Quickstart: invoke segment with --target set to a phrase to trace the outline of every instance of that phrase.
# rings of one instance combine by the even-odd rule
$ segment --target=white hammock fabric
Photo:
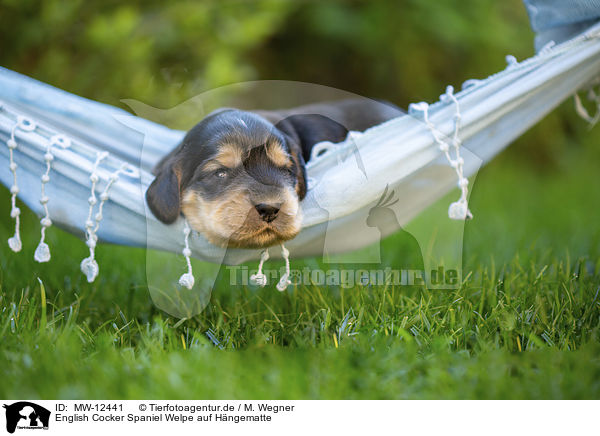
[[[510,56],[505,70],[484,80],[469,80],[455,96],[451,89],[436,103],[411,105],[409,114],[350,137],[338,146],[322,145],[327,151],[308,162],[309,192],[303,203],[304,217],[302,233],[286,244],[293,256],[322,256],[324,247],[329,254],[352,251],[377,241],[383,235],[364,226],[365,218],[387,187],[399,194],[400,200],[393,208],[397,218],[397,225],[385,229],[386,234],[405,224],[434,202],[457,187],[457,180],[473,175],[479,168],[564,100],[598,77],[600,70],[600,26],[596,25],[565,43],[548,46],[533,57],[520,63]],[[155,163],[182,139],[184,132],[173,130],[132,115],[122,110],[78,97],[5,69],[0,69],[0,181],[13,192],[12,218],[19,222],[14,197],[18,197],[43,219],[39,230],[27,229],[26,238],[42,238],[35,257],[40,261],[50,260],[51,247],[45,246],[44,231],[53,224],[86,238],[91,253],[82,266],[91,280],[98,274],[93,254],[97,239],[113,243],[151,248],[189,254],[204,261],[235,264],[260,257],[260,250],[224,250],[210,244],[200,235],[184,236],[184,219],[166,227],[154,218],[145,204],[144,193],[153,178],[150,172]],[[466,215],[466,185],[463,181],[461,199],[450,213],[460,217]],[[448,163],[443,144],[452,152],[454,144],[460,145],[461,159],[453,154],[454,168]],[[11,238],[11,248],[19,249],[19,241]],[[454,135],[458,120],[460,124],[459,139]]]

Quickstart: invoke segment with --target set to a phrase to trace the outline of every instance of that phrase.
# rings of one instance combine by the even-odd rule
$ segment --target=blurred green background
[[[280,294],[271,289],[218,286],[206,311],[182,324],[155,309],[145,287],[144,250],[102,245],[97,248],[102,272],[94,284],[86,284],[77,267],[86,250],[81,241],[53,227],[48,236],[53,253],[72,253],[41,265],[32,260],[35,238],[25,238],[23,254],[15,255],[0,244],[0,367],[6,382],[0,384],[0,397],[133,397],[390,398],[596,398],[600,396],[599,300],[600,243],[599,134],[575,115],[572,101],[567,101],[480,171],[472,189],[471,206],[476,218],[465,226],[464,286],[453,292],[358,287],[347,291],[309,286]],[[519,0],[357,1],[286,1],[276,0],[181,2],[150,1],[0,0],[0,65],[82,96],[128,109],[122,99],[138,100],[156,108],[171,108],[210,89],[242,81],[272,79],[317,83],[406,106],[413,101],[435,101],[450,83],[458,90],[466,79],[486,77],[504,68],[508,53],[521,60],[533,55],[533,36],[524,7]],[[12,225],[6,209],[0,220],[0,243],[9,236]],[[383,242],[388,253],[402,252],[393,236]],[[37,228],[37,217],[25,212],[23,228]],[[0,188],[0,204],[8,204],[8,190]],[[45,283],[46,311],[37,277]],[[449,201],[434,206],[443,213]]]
[[[405,108],[411,101],[435,101],[449,83],[458,88],[468,78],[483,78],[505,67],[505,56],[510,53],[520,60],[533,55],[533,36],[524,6],[517,0],[499,2],[475,0],[403,1],[334,1],[330,2],[273,0],[180,2],[134,1],[129,2],[68,0],[2,0],[0,17],[1,65],[79,95],[128,109],[120,100],[127,99],[137,100],[158,108],[170,108],[210,89],[241,81],[271,79],[301,81],[334,87],[369,97],[387,99]],[[569,110],[553,116],[526,141],[519,142],[519,156],[535,166],[554,165],[561,159],[566,137],[582,127]],[[191,121],[173,127],[190,128]]]
[[[115,105],[123,98],[137,99],[158,107],[170,107],[203,91],[234,82],[261,79],[297,80],[331,86],[373,97],[389,99],[399,104],[435,98],[449,84],[459,84],[466,79],[486,76],[504,67],[504,55],[511,53],[521,59],[532,54],[532,36],[523,5],[517,0],[497,2],[471,0],[426,2],[410,1],[337,1],[330,2],[273,0],[180,2],[142,1],[119,2],[115,1],[51,0],[42,2],[26,0],[3,0],[0,18],[1,61],[2,65],[74,93]]]

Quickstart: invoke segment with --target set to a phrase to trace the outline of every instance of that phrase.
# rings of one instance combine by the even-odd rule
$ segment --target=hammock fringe
[[[304,203],[305,220],[301,234],[287,244],[296,256],[323,255],[323,243],[328,253],[340,253],[364,247],[407,223],[429,205],[458,186],[461,197],[448,208],[450,219],[464,219],[473,216],[468,208],[468,178],[516,138],[564,100],[598,77],[600,69],[600,25],[595,25],[580,35],[562,44],[547,45],[538,55],[522,62],[508,56],[506,69],[484,80],[468,80],[457,94],[452,87],[434,104],[419,103],[411,105],[409,115],[392,120],[360,134],[353,133],[342,144],[322,146],[307,167],[311,187]],[[190,289],[194,283],[189,256],[212,262],[238,263],[264,257],[259,250],[225,250],[213,246],[201,236],[192,233],[183,218],[168,227],[157,221],[147,209],[143,193],[152,180],[150,170],[161,157],[177,144],[185,134],[134,116],[122,110],[78,97],[3,68],[0,77],[0,180],[11,192],[11,214],[16,230],[7,243],[14,252],[21,251],[20,211],[16,203],[17,196],[30,208],[41,216],[40,241],[34,256],[38,262],[50,261],[50,249],[45,240],[46,229],[55,224],[85,239],[90,254],[80,264],[89,281],[93,281],[99,272],[94,250],[98,240],[183,253],[188,269],[179,282]],[[365,219],[387,189],[397,193],[399,200],[389,206],[396,214],[397,224],[379,233],[365,228]],[[589,115],[576,96],[577,111],[590,121],[597,122],[599,115]],[[287,275],[279,282],[284,289],[289,281]],[[343,238],[340,234],[353,234],[353,238]]]

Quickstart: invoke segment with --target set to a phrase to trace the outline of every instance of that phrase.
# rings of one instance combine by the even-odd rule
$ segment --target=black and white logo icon
[[[7,405],[2,405],[6,410],[6,428],[9,433],[14,433],[16,429],[48,429],[50,416],[51,412],[43,407],[31,402],[22,401]]]

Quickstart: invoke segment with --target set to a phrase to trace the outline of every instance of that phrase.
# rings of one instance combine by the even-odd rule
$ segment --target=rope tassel
[[[89,206],[87,219],[85,223],[86,233],[86,243],[90,250],[90,256],[83,259],[80,265],[80,269],[86,276],[88,282],[92,283],[98,275],[99,269],[98,265],[95,259],[95,247],[97,238],[94,231],[94,224],[92,220],[92,216],[94,205],[98,202],[95,193],[96,185],[99,179],[97,172],[99,164],[108,156],[108,152],[97,152],[96,156],[96,160],[92,167],[92,171],[89,178],[91,182],[90,196],[88,199]]]
[[[19,191],[17,176],[16,169],[17,171],[18,166],[14,160],[14,151],[17,147],[17,143],[15,137],[15,133],[17,128],[26,132],[31,132],[36,128],[36,124],[28,118],[21,116],[17,116],[17,122],[11,131],[11,136],[7,142],[7,146],[9,150],[9,170],[11,171],[13,178],[13,184],[10,189],[11,197],[11,211],[10,215],[15,221],[15,235],[8,239],[8,244],[11,250],[15,252],[21,251],[22,247],[22,243],[20,235],[20,210],[16,205],[16,198]]]
[[[267,279],[266,275],[262,271],[264,263],[269,259],[269,253],[267,248],[261,253],[261,257],[257,273],[250,276],[250,282],[263,288],[267,283]]]
[[[80,267],[82,271],[86,276],[88,282],[92,284],[99,272],[99,267],[95,257],[95,250],[98,240],[97,233],[99,229],[100,223],[103,218],[103,208],[106,202],[109,198],[109,192],[111,188],[117,181],[120,174],[125,172],[129,166],[127,163],[123,163],[119,169],[110,174],[107,184],[99,197],[100,201],[98,211],[92,221],[92,216],[94,207],[97,203],[97,198],[95,194],[95,189],[99,179],[96,171],[100,163],[108,156],[108,152],[99,152],[95,161],[92,172],[90,176],[91,186],[91,194],[88,200],[89,205],[88,216],[85,224],[86,230],[86,244],[89,249],[90,255],[81,261]]]
[[[179,284],[184,287],[190,290],[193,288],[195,281],[193,274],[191,262],[190,258],[192,253],[189,244],[189,237],[191,230],[188,222],[184,219],[184,227],[183,231],[184,235],[184,249],[181,251],[185,258],[187,266],[187,272],[182,275],[179,279]]]
[[[468,180],[464,175],[463,168],[464,160],[461,156],[460,150],[461,142],[459,136],[461,118],[460,105],[454,94],[454,90],[452,86],[448,86],[445,93],[440,98],[442,102],[446,103],[453,102],[455,106],[454,125],[453,135],[451,141],[451,145],[441,138],[434,125],[429,119],[429,105],[425,102],[411,104],[410,109],[423,112],[423,120],[430,131],[441,152],[444,154],[450,165],[455,170],[458,180],[458,186],[461,191],[461,197],[455,202],[451,203],[448,209],[448,215],[450,219],[459,220],[472,219],[473,216],[468,207]],[[449,152],[451,147],[455,150],[455,158],[453,159]]]
[[[67,138],[61,135],[54,135],[49,141],[44,158],[46,165],[46,170],[41,179],[41,192],[40,203],[44,210],[44,217],[40,220],[41,228],[41,236],[40,241],[34,253],[34,258],[38,263],[48,262],[51,258],[50,250],[48,245],[45,241],[45,237],[46,229],[52,225],[52,223],[48,207],[49,198],[46,194],[46,186],[50,181],[50,174],[52,162],[54,159],[52,152],[52,146],[58,146],[64,149],[70,147],[70,139]]]
[[[291,283],[290,278],[290,269],[289,252],[282,242],[281,246],[282,256],[285,262],[285,273],[281,277],[276,286],[277,289],[283,293]],[[270,258],[269,253],[267,248],[261,253],[261,257],[258,268],[257,273],[250,276],[250,280],[252,284],[262,287],[266,286],[267,282],[267,277],[263,271],[264,263]]]
[[[282,242],[281,247],[282,251],[282,255],[285,261],[285,267],[286,271],[281,277],[276,287],[280,292],[284,292],[291,283],[289,279],[290,275],[290,269],[289,252],[286,248]]]
[[[575,104],[575,109],[578,115],[583,119],[588,122],[591,128],[600,121],[600,94],[595,91],[593,87],[590,87],[588,91],[587,98],[595,107],[595,114],[591,115],[590,114],[583,104],[579,95],[576,92],[574,96]]]

